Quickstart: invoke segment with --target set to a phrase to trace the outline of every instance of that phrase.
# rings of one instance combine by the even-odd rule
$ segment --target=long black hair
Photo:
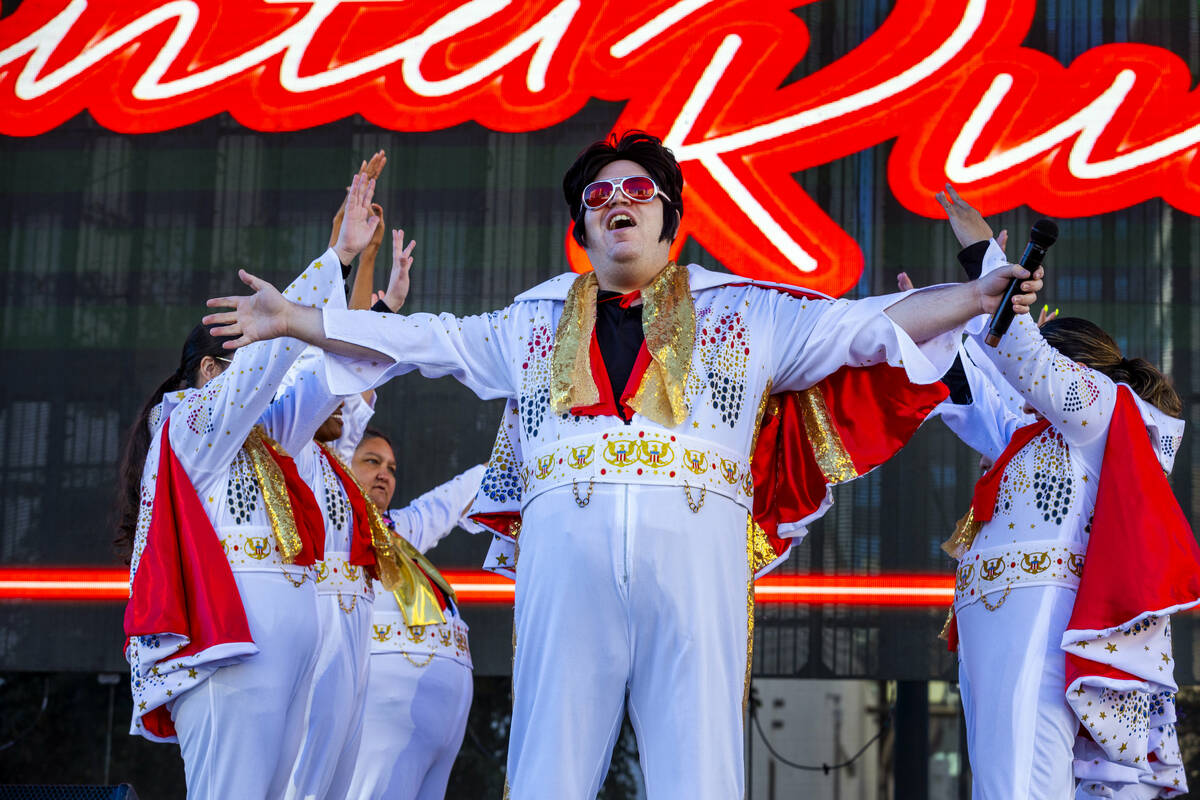
[[[581,247],[586,247],[586,231],[583,221],[586,210],[582,205],[582,193],[585,186],[593,181],[601,169],[612,161],[626,160],[637,163],[647,171],[661,190],[659,197],[664,203],[663,225],[659,241],[671,241],[675,238],[683,212],[682,194],[684,181],[682,171],[671,150],[663,146],[661,139],[641,130],[628,130],[618,139],[615,133],[588,146],[577,158],[564,175],[563,186],[564,197],[574,223],[572,234]]]
[[[229,353],[222,345],[232,337],[214,337],[209,327],[198,325],[191,330],[183,344],[178,369],[163,381],[147,400],[127,433],[118,472],[118,489],[114,513],[116,532],[114,544],[121,555],[128,560],[132,552],[140,505],[140,488],[144,464],[152,436],[148,422],[151,411],[159,402],[163,394],[195,385],[201,364],[205,357],[227,357]]]

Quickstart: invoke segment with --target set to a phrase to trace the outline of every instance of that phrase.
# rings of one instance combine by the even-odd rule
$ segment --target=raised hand
[[[404,246],[404,233],[402,229],[392,231],[393,254],[391,271],[388,286],[381,298],[393,312],[397,311],[403,306],[409,290],[410,282],[410,270],[414,261],[411,255],[416,243],[414,239]]]
[[[225,349],[234,349],[256,341],[262,341],[287,335],[289,311],[293,305],[270,283],[252,275],[243,269],[238,272],[239,278],[255,292],[250,296],[231,296],[209,299],[206,304],[209,308],[233,308],[233,311],[209,314],[202,319],[203,324],[223,326],[211,329],[213,336],[232,336],[237,338],[224,344]]]
[[[904,272],[902,272],[897,275],[897,283],[900,291],[908,291],[915,288],[911,278]]]
[[[370,161],[362,160],[357,174],[364,175],[369,179],[378,179],[387,161],[385,152],[381,149],[371,156]],[[329,247],[334,247],[338,239],[344,215],[346,204],[345,198],[334,217],[329,243]],[[352,187],[346,187],[347,198]],[[383,240],[380,235],[380,242]]]
[[[937,193],[934,197],[947,213],[954,234],[962,247],[992,238],[993,234],[992,230],[981,215],[961,197],[950,183],[946,183],[944,192]]]
[[[346,199],[344,215],[334,248],[343,264],[348,264],[369,244],[381,219],[372,212],[372,199],[376,181],[367,177],[365,173],[359,173],[354,176],[349,194]]]
[[[369,162],[365,162],[360,168],[360,172],[364,173],[366,177],[373,180],[377,180],[382,172],[387,160],[384,150],[381,149],[373,154]]]
[[[1010,264],[1008,267],[994,270],[969,284],[977,289],[981,313],[991,314],[996,311],[1011,279],[1016,278],[1023,281],[1019,287],[1021,294],[1014,294],[1012,300],[1014,312],[1018,314],[1028,313],[1036,301],[1038,291],[1042,288],[1044,271],[1041,266],[1032,275],[1022,267]]]

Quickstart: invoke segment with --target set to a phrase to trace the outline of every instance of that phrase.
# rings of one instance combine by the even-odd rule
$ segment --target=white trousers
[[[960,689],[965,713],[974,800],[1068,800],[1074,796],[1073,749],[1078,722],[1065,700],[1065,655],[1060,642],[1072,611],[1076,592],[1056,586],[1033,586],[1014,589],[995,611],[988,610],[980,600],[958,612]],[[1001,594],[991,594],[987,601],[995,607]]]
[[[747,510],[724,498],[708,492],[698,514],[690,510],[681,487],[596,484],[583,508],[567,486],[536,496],[524,510],[517,573],[515,615],[514,706],[507,768],[512,800],[593,800],[605,775],[627,706],[637,739],[649,800],[729,800],[743,796],[742,708],[746,674],[750,577],[746,549]],[[579,488],[581,501],[590,493]]]
[[[235,579],[259,653],[243,661],[217,669],[207,680],[176,698],[170,706],[184,762],[188,797],[194,800],[226,800],[233,797],[249,800],[273,800],[282,796],[300,745],[305,704],[313,674],[318,633],[315,589],[311,580],[295,588],[283,574],[264,572],[234,572]]]
[[[359,800],[440,800],[444,797],[451,770],[462,743],[473,693],[472,670],[449,658],[423,655],[407,657],[401,652],[372,653],[361,744],[348,797]]]
[[[307,700],[303,727],[303,740],[285,797],[289,800],[340,800],[347,796],[362,731],[363,709],[369,666],[369,638],[372,604],[365,598],[352,595],[322,594],[316,599],[321,633],[314,674]]]

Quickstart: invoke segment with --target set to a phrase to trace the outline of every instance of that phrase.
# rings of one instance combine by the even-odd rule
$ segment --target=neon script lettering
[[[750,277],[797,283],[838,296],[860,277],[864,259],[856,243],[797,183],[793,175],[890,141],[888,185],[904,206],[921,215],[941,216],[932,196],[948,178],[987,215],[1027,204],[1047,215],[1067,217],[1108,213],[1158,196],[1185,213],[1200,214],[1196,152],[1200,139],[1200,101],[1185,62],[1168,51],[1146,44],[1108,44],[1086,51],[1068,67],[1022,45],[1035,10],[1032,0],[899,0],[879,28],[845,56],[790,83],[788,77],[810,44],[807,26],[791,11],[795,0],[644,0],[636,4],[602,0],[476,0],[446,4],[392,0],[262,0],[256,4],[205,0],[29,0],[0,24],[0,133],[33,137],[86,110],[110,130],[133,133],[169,130],[228,110],[242,124],[260,131],[297,130],[358,113],[383,128],[426,132],[472,120],[499,131],[531,131],[559,124],[593,98],[625,103],[616,131],[638,126],[663,136],[683,164],[688,185],[687,212],[681,229],[733,270]],[[587,260],[568,237],[568,256],[578,270]]]

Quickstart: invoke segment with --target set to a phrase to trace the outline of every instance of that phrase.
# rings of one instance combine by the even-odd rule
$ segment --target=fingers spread
[[[951,211],[952,205],[943,192],[935,193],[935,198],[942,207],[945,210],[949,213]]]

